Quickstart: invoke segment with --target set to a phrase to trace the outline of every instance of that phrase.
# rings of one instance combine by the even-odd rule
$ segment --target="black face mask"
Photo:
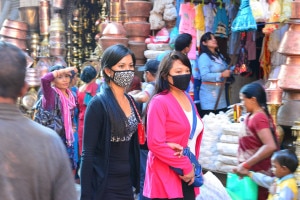
[[[182,75],[178,75],[174,76],[168,75],[171,76],[173,80],[173,84],[170,83],[170,84],[179,89],[185,91],[188,87],[190,82],[191,76],[191,74],[186,74]]]

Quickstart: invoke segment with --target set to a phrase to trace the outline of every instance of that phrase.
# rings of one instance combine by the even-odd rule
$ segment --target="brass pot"
[[[102,48],[103,51],[107,48],[113,45],[118,44],[122,44],[127,47],[128,47],[128,38],[124,37],[125,38],[120,38],[112,37],[104,36],[99,39],[99,43]]]
[[[128,43],[128,47],[134,52],[136,59],[145,59],[144,52],[147,48],[147,45],[145,43],[139,42],[129,41]]]
[[[300,55],[300,42],[299,38],[300,32],[300,19],[296,20],[289,20],[288,23],[296,23],[290,25],[288,31],[286,31],[284,35],[278,48],[277,52],[287,55]]]
[[[266,90],[267,100],[267,104],[275,104],[280,105],[282,102],[282,95],[283,91],[278,85],[278,79],[270,79],[267,81],[270,81],[270,85]]]
[[[279,81],[278,83],[280,88],[281,88],[284,90],[296,90],[300,91],[300,81],[299,83],[300,76],[300,72],[299,68],[300,64],[300,57],[298,56],[288,56],[286,62],[286,64],[281,65],[281,68],[278,77]]]
[[[26,40],[22,40],[14,38],[4,37],[2,37],[1,40],[7,42],[11,43],[23,50],[26,51],[27,49],[27,45]]]
[[[298,0],[299,1],[295,0],[297,1],[292,1],[291,4],[291,17],[289,18],[293,19],[296,18],[300,18],[300,11],[299,13],[300,9],[300,1]]]
[[[19,12],[21,20],[27,22],[29,26],[29,31],[32,32],[39,32],[39,6],[32,6],[28,7],[19,7]]]
[[[50,6],[49,1],[40,0],[39,12],[39,16],[40,32],[41,35],[47,35],[49,34],[50,18]]]
[[[10,28],[3,26],[0,31],[0,35],[6,37],[15,38],[17,39],[26,40],[27,36],[27,31],[21,30]]]
[[[147,21],[150,15],[150,12],[153,6],[153,4],[152,2],[144,1],[129,1],[125,2],[125,8],[128,19],[128,21]]]
[[[128,40],[133,40],[137,42],[144,42],[146,38],[150,35],[150,23],[141,21],[135,21],[133,22],[131,21],[124,24],[125,31],[126,29],[127,37],[130,39]]]
[[[104,29],[102,33],[103,36],[118,37],[126,37],[126,31],[122,25],[121,23],[115,22],[111,22],[107,24]]]
[[[28,24],[26,22],[20,21],[11,20],[9,19],[5,19],[4,23],[3,21],[3,26],[8,28],[21,30],[24,31],[28,31]]]

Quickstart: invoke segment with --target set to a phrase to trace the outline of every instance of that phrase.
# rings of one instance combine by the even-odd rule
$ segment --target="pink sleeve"
[[[166,139],[166,135],[167,117],[170,117],[170,113],[169,115],[167,106],[173,106],[172,102],[166,101],[161,101],[154,97],[151,101],[149,105],[148,113],[147,118],[147,140],[149,149],[156,157],[167,165],[183,169],[183,173],[185,174],[189,173],[192,169],[192,165],[188,158],[184,156],[180,158],[174,155],[174,151],[166,144],[167,140]],[[174,143],[179,143],[178,138],[174,138]]]

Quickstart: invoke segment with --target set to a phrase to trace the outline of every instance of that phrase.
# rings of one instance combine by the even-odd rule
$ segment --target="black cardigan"
[[[101,199],[104,191],[105,186],[107,182],[107,178],[109,163],[110,146],[111,130],[111,126],[106,107],[104,98],[106,98],[105,94],[102,93],[97,95],[92,99],[87,108],[85,118],[85,123],[89,123],[93,124],[91,129],[84,127],[84,132],[90,132],[84,135],[84,140],[82,157],[81,174],[81,200],[95,200]],[[130,155],[131,173],[132,185],[136,188],[136,192],[139,193],[140,174],[139,146],[137,132],[132,136],[130,143]],[[89,146],[85,145],[87,142]]]

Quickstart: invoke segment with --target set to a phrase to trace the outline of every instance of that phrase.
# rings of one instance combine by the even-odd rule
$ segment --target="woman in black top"
[[[84,127],[81,178],[81,200],[132,200],[134,199],[132,186],[136,187],[136,192],[139,192],[139,146],[137,138],[137,130],[138,118],[134,108],[133,103],[125,93],[125,89],[131,82],[134,76],[135,60],[134,54],[126,47],[122,45],[113,45],[105,50],[101,59],[101,64],[105,81],[101,88],[101,92],[90,101],[85,114]]]

